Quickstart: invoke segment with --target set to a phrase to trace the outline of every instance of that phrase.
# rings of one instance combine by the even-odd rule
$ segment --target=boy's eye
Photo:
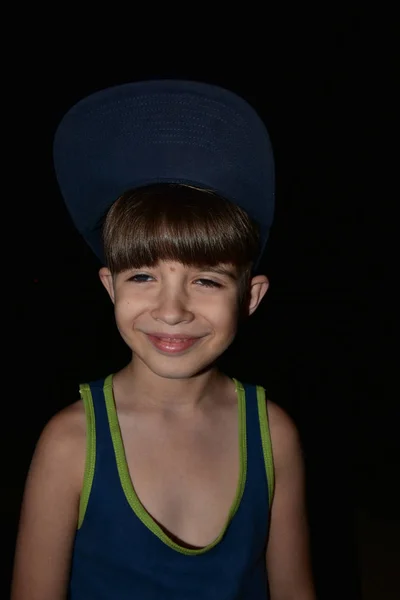
[[[206,287],[212,287],[219,288],[223,286],[219,283],[210,279],[204,278],[200,278],[202,279],[198,279],[197,282],[200,282],[201,286]]]
[[[138,274],[133,275],[127,280],[132,281],[139,283],[147,282],[150,278],[151,279],[153,278],[149,275],[140,273]]]

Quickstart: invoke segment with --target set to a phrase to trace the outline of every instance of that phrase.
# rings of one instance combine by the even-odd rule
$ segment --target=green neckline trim
[[[145,526],[163,542],[174,550],[186,555],[201,555],[215,547],[222,539],[241,502],[246,482],[247,468],[246,409],[245,391],[241,383],[234,379],[238,401],[238,412],[239,446],[240,459],[239,466],[239,479],[235,497],[229,512],[227,520],[222,530],[218,536],[211,544],[199,549],[188,549],[171,540],[168,536],[153,519],[141,503],[132,484],[127,463],[113,394],[112,383],[113,374],[106,378],[104,385],[104,393],[111,435],[113,443],[117,466],[122,487],[127,500],[132,509]]]
[[[257,386],[257,398],[259,417],[261,438],[268,486],[269,508],[271,507],[274,491],[274,476],[273,457],[272,448],[269,425],[267,409],[267,404],[264,387]]]
[[[86,418],[86,457],[83,484],[79,506],[78,529],[82,526],[88,503],[93,481],[95,468],[96,456],[96,439],[95,416],[93,404],[93,400],[89,384],[82,384],[80,387],[80,393],[84,406]]]

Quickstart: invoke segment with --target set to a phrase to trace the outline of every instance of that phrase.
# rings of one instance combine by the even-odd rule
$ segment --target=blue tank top
[[[140,502],[132,485],[125,456],[112,389],[112,375],[105,379],[81,386],[81,395],[85,406],[87,425],[87,451],[84,484],[81,496],[79,522],[74,544],[69,594],[70,600],[265,600],[269,598],[265,555],[269,521],[269,508],[273,491],[273,476],[272,457],[264,388],[243,384],[235,380],[238,400],[240,459],[240,474],[236,496],[224,527],[217,539],[205,548],[189,549],[174,542],[151,517]]]

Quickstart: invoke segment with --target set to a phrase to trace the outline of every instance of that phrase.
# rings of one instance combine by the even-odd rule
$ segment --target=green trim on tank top
[[[272,502],[274,491],[274,476],[273,457],[271,440],[267,408],[267,402],[264,388],[260,386],[257,386],[257,398],[260,428],[261,437],[268,487],[269,505],[269,509],[271,509]]]
[[[104,385],[104,393],[111,435],[113,443],[117,466],[122,487],[127,501],[136,515],[151,532],[172,549],[186,555],[201,555],[215,547],[222,539],[241,502],[246,482],[247,468],[246,408],[245,392],[241,383],[234,379],[238,401],[239,457],[239,478],[235,497],[230,509],[227,520],[222,530],[216,539],[208,545],[199,549],[189,549],[174,542],[169,537],[153,519],[139,500],[131,480],[128,467],[116,410],[112,386],[112,374],[106,378]]]
[[[84,406],[86,418],[86,456],[82,491],[81,493],[79,506],[78,529],[81,528],[84,518],[92,486],[94,476],[96,457],[96,437],[95,416],[93,404],[93,400],[89,384],[81,384],[79,390]]]

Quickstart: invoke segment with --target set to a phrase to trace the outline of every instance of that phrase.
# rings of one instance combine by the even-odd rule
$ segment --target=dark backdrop
[[[77,48],[74,27],[59,41],[56,26],[49,35],[44,26],[26,38],[21,66],[15,70],[9,92],[12,134],[8,154],[12,184],[7,204],[12,214],[11,231],[2,220],[8,250],[19,257],[11,281],[5,276],[6,295],[12,314],[5,324],[12,327],[12,382],[4,431],[7,451],[5,489],[7,555],[5,580],[8,585],[22,487],[34,445],[47,419],[63,406],[77,399],[77,383],[107,374],[123,365],[129,356],[115,331],[111,306],[97,278],[98,263],[74,229],[62,202],[52,170],[52,135],[64,112],[84,95],[106,86],[144,78],[166,77],[189,78],[224,85],[244,96],[258,111],[269,129],[276,156],[277,180],[276,216],[263,263],[272,285],[261,307],[242,331],[222,362],[225,369],[236,377],[264,384],[273,400],[290,412],[299,427],[305,453],[313,556],[319,599],[359,598],[361,576],[357,512],[365,507],[379,513],[395,510],[394,489],[381,491],[380,483],[397,466],[398,438],[395,420],[393,340],[394,241],[391,212],[393,194],[384,193],[379,170],[386,147],[382,137],[386,102],[380,102],[388,81],[382,52],[378,52],[386,30],[377,39],[374,20],[352,9],[325,17],[317,26],[306,16],[297,15],[289,28],[282,17],[273,35],[259,36],[256,50],[249,47],[250,32],[224,40],[203,30],[189,47],[175,33],[173,53],[168,36],[145,38],[119,46],[121,39],[98,35],[94,43],[81,34]]]

